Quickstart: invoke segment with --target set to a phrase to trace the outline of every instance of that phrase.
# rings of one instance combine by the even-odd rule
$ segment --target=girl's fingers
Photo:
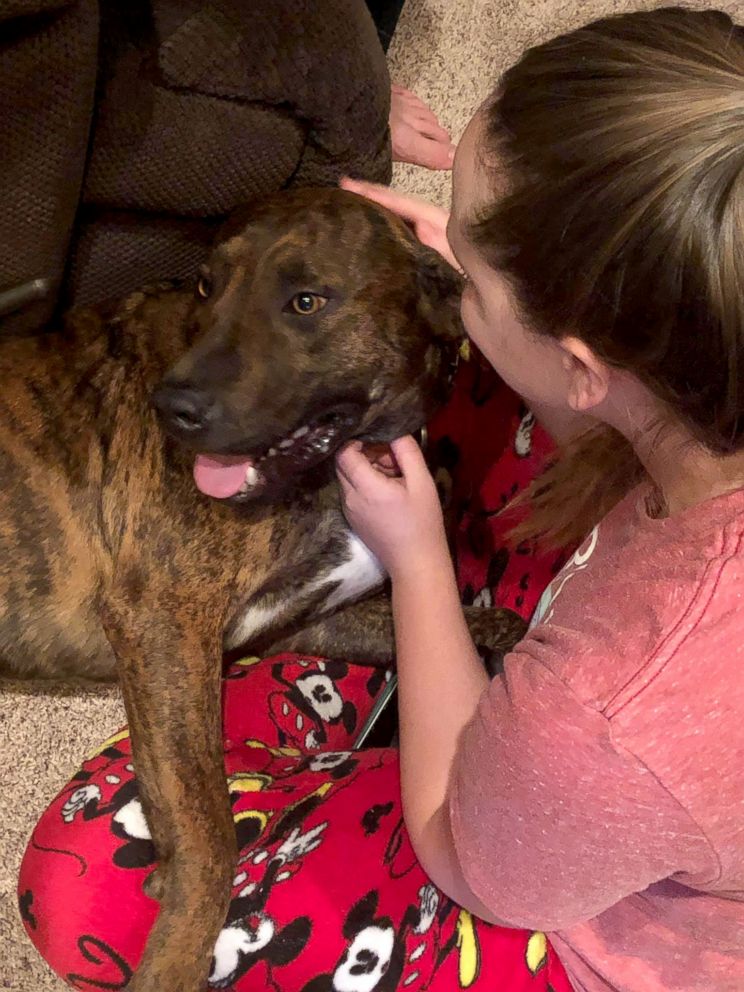
[[[337,474],[340,480],[352,487],[354,478],[357,473],[357,459],[361,452],[361,442],[351,442],[339,451],[336,456],[336,464]]]
[[[336,457],[337,470],[339,477],[347,482],[349,486],[356,490],[362,490],[374,496],[384,491],[385,486],[389,484],[389,480],[372,466],[363,451],[361,442],[352,442],[343,449]]]
[[[418,444],[410,434],[397,439],[391,443],[391,448],[404,480],[420,474],[421,470],[428,471],[423,454]]]
[[[373,443],[369,442],[363,444],[363,452],[375,469],[389,475],[393,475],[398,474],[397,465],[389,445],[385,443]]]
[[[339,181],[339,186],[348,191],[386,205],[390,198],[395,195],[389,186],[384,185],[363,180],[359,180],[346,176],[342,176]]]
[[[431,227],[427,229],[422,227],[416,233],[421,243],[433,249],[439,254],[455,269],[462,274],[463,270],[456,259],[447,239],[445,228]],[[451,161],[450,164],[441,167],[445,169],[451,167]],[[449,158],[449,152],[446,157]]]
[[[343,475],[337,465],[337,478],[341,491],[343,504],[347,504],[351,495],[354,491],[351,485]]]
[[[340,186],[348,191],[364,196],[399,215],[405,220],[414,223],[433,221],[439,216],[443,209],[425,200],[396,192],[386,186],[343,177],[340,181]]]

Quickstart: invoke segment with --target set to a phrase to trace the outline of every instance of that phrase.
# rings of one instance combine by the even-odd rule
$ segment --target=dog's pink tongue
[[[197,488],[203,493],[211,497],[224,499],[235,495],[240,489],[246,478],[246,473],[253,463],[251,459],[242,457],[207,455],[200,454],[196,456],[194,467],[194,478]]]

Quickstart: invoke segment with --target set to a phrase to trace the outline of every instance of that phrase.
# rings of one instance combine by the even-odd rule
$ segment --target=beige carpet
[[[124,722],[122,705],[115,690],[87,693],[41,690],[34,686],[0,683],[0,989],[18,992],[50,992],[66,987],[47,969],[25,937],[15,906],[15,881],[21,854],[37,816],[91,748]],[[636,0],[408,0],[390,52],[392,76],[427,100],[454,134],[458,134],[479,102],[487,95],[498,75],[526,46],[600,15],[660,5]],[[449,201],[449,176],[407,167],[396,170],[396,183],[402,188],[444,203]],[[723,0],[715,5],[744,20],[744,0]],[[708,7],[713,5],[696,1],[687,6]]]

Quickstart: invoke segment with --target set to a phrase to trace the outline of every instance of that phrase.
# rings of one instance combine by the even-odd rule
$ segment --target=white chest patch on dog
[[[333,609],[343,603],[357,599],[383,582],[386,574],[378,559],[356,535],[349,531],[348,536],[348,557],[339,565],[315,581],[314,588],[319,588],[331,583],[339,583],[337,587],[333,590],[323,606],[324,611]]]
[[[298,597],[329,587],[329,594],[318,610],[319,614],[327,613],[346,603],[357,599],[383,583],[386,573],[377,558],[357,536],[348,531],[346,555],[342,561],[323,574],[319,575],[298,592]],[[270,603],[257,603],[249,606],[226,635],[226,646],[230,649],[249,644],[252,638],[271,627],[283,614],[291,612],[292,600],[279,598]]]
[[[269,627],[275,619],[281,615],[285,608],[285,601],[279,600],[270,605],[255,605],[249,606],[226,637],[226,647],[232,649],[249,643],[252,637]]]

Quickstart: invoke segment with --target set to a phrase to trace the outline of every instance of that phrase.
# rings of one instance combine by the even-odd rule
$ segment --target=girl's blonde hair
[[[724,12],[666,8],[603,19],[527,51],[502,79],[488,108],[481,156],[485,166],[498,162],[500,189],[506,177],[506,189],[472,224],[470,236],[490,265],[507,275],[525,323],[542,335],[576,334],[606,363],[632,371],[710,451],[724,455],[744,448],[744,34]],[[533,490],[530,527],[562,538],[579,537],[643,475],[627,443],[608,429],[598,429],[576,441]]]

